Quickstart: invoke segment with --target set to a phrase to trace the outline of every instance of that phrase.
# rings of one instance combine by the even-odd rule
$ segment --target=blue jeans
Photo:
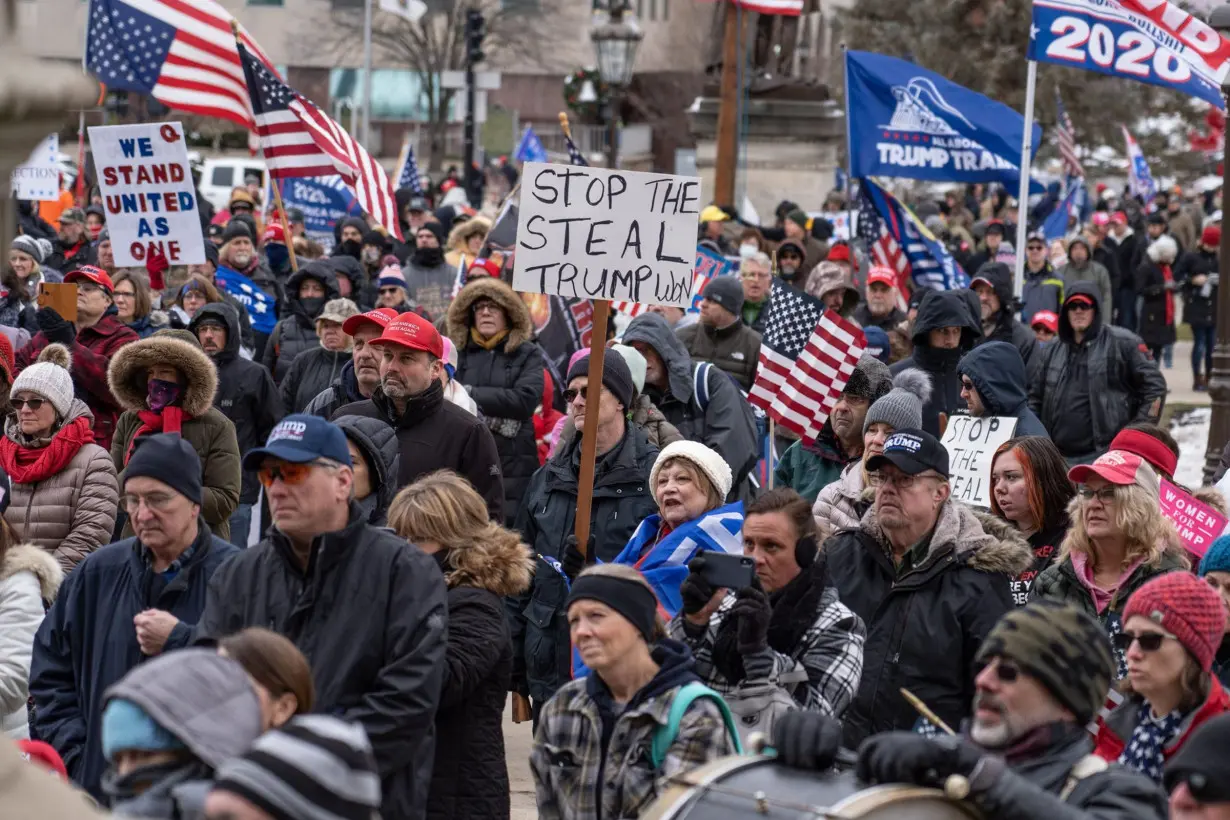
[[[1215,326],[1206,327],[1192,327],[1193,341],[1193,347],[1191,355],[1191,363],[1193,375],[1198,376],[1202,374],[1201,361],[1204,363],[1203,376],[1211,376],[1213,350],[1215,339]]]
[[[230,532],[230,542],[239,548],[246,548],[248,544],[248,534],[251,523],[253,509],[253,505],[240,503],[229,518]]]

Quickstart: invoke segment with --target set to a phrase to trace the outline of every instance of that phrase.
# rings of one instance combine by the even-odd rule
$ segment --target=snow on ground
[[[1211,408],[1196,408],[1176,415],[1171,421],[1170,431],[1180,447],[1180,455],[1175,474],[1176,482],[1187,487],[1199,487],[1203,482],[1203,470],[1211,417]]]

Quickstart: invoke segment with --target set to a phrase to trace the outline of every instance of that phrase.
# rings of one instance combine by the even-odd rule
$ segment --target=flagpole
[[[846,149],[847,153],[846,168],[846,186],[845,194],[847,202],[847,224],[848,236],[847,241],[851,250],[854,245],[854,239],[856,235],[854,225],[854,208],[852,198],[853,189],[851,124],[850,119],[850,94],[849,85],[848,48],[844,41],[840,46],[843,58],[844,90],[844,111],[846,123]],[[870,263],[870,248],[868,248],[868,259]],[[856,262],[858,258],[851,256]]]
[[[362,144],[371,152],[371,111],[373,56],[372,30],[373,20],[373,4],[376,0],[364,0],[364,76],[362,104],[361,131]]]
[[[1019,165],[1020,178],[1018,192],[1018,207],[1015,255],[1015,272],[1013,284],[1013,294],[1019,304],[1023,295],[1025,256],[1024,249],[1028,232],[1027,216],[1032,156],[1032,136],[1037,74],[1037,61],[1029,60],[1028,66],[1021,159]]]
[[[774,462],[775,444],[775,420],[770,416],[768,424],[769,448],[768,456],[767,485],[770,490],[774,489],[774,476],[775,466]]]

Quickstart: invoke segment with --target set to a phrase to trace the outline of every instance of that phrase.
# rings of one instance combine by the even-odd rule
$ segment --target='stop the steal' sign
[[[144,267],[150,252],[161,251],[172,265],[198,264],[206,261],[194,183],[189,168],[182,124],[175,122],[88,128],[89,136],[99,177],[116,266],[121,267]]]
[[[694,292],[693,268],[696,258],[696,232],[701,201],[700,178],[529,162],[523,167],[513,282],[514,290],[585,299],[605,299],[690,308]]]
[[[991,495],[991,462],[998,447],[1013,437],[1018,420],[1013,417],[974,417],[957,415],[950,417],[941,442],[949,452],[951,497],[959,501],[989,510]]]

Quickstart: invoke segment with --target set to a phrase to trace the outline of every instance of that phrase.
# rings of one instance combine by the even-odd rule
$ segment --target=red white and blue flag
[[[1072,122],[1063,105],[1060,93],[1056,88],[1057,118],[1056,128],[1058,147],[1064,166],[1067,175],[1071,177],[1084,177],[1085,173],[1077,151],[1077,146]]]
[[[1146,159],[1139,145],[1127,128],[1122,126],[1123,133],[1125,138],[1129,175],[1129,193],[1140,198],[1146,206],[1150,205],[1157,195],[1157,188]]]

